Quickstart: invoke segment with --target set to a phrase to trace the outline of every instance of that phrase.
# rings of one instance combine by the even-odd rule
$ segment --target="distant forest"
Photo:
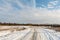
[[[1,23],[0,21],[0,25],[5,26],[47,26],[56,27],[60,27],[60,24],[28,24],[30,23],[25,24],[13,23]]]

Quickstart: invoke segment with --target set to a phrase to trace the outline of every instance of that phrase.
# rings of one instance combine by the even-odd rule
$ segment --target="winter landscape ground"
[[[59,28],[54,28],[48,27],[50,28],[46,27],[42,26],[43,27],[39,26],[41,27],[35,26],[1,26],[0,29],[0,40],[60,40],[60,32],[58,31],[54,31],[57,29]]]

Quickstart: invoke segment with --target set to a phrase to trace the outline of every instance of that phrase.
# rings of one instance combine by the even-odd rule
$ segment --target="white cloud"
[[[21,14],[21,16],[23,18],[23,20],[25,20],[26,22],[28,21],[28,22],[31,22],[34,23],[37,22],[38,24],[40,21],[41,23],[56,23],[56,22],[58,23],[57,20],[60,20],[59,18],[60,18],[60,10],[53,10],[53,11],[50,11],[46,9],[33,9],[31,10],[31,8],[30,9],[23,9],[21,12],[17,12]],[[35,22],[33,22],[33,19]],[[57,20],[56,20],[57,19]],[[26,20],[27,20],[27,21]],[[39,22],[38,22],[39,21]],[[41,21],[42,21],[42,22]]]
[[[54,0],[56,1],[52,1],[48,3],[48,8],[54,8],[55,4],[56,6],[58,2],[58,0]]]

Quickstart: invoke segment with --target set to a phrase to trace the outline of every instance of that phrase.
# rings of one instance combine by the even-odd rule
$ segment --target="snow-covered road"
[[[12,32],[2,36],[0,36],[0,40],[60,40],[60,32],[57,32],[53,30],[49,29],[42,28],[36,27],[30,27],[32,28],[28,28],[24,30]]]

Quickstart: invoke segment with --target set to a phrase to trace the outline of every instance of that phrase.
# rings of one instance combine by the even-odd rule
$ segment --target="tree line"
[[[0,21],[0,25],[4,25],[15,26],[47,26],[56,27],[60,27],[60,24],[35,24],[29,23],[25,24],[15,23],[1,23]]]

